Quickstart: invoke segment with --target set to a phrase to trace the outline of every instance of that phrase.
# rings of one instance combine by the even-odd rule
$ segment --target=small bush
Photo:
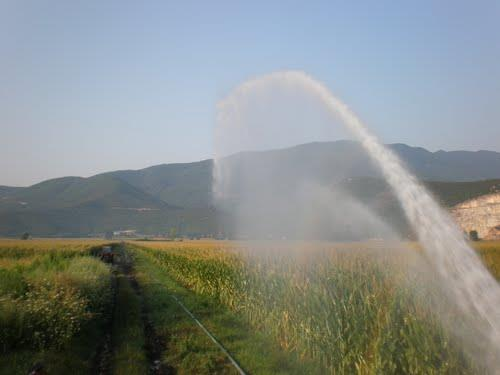
[[[88,256],[74,256],[70,253],[54,252],[36,256],[27,268],[0,269],[0,350],[4,352],[15,348],[24,348],[43,349],[51,347],[60,348],[69,342],[73,336],[79,332],[87,321],[102,314],[109,306],[112,294],[110,268],[98,260]]]
[[[24,331],[24,310],[18,301],[9,297],[0,297],[0,351],[5,352],[17,346],[24,341],[25,332]]]
[[[86,311],[86,300],[80,297],[75,289],[44,282],[25,294],[24,298],[3,298],[0,304],[0,342],[4,351],[15,347],[24,346],[35,348],[42,348],[50,346],[61,347],[80,329],[82,323],[89,317]]]
[[[49,281],[37,286],[33,291],[28,292],[22,304],[25,315],[25,329],[28,337],[31,336],[31,346],[42,348],[48,346],[52,346],[61,347],[71,339],[74,334],[78,332],[83,322],[89,318],[87,311],[87,301],[79,295],[75,289],[67,286],[57,285],[52,285]]]
[[[61,275],[61,279],[65,279],[69,284],[73,285],[88,302],[88,312],[102,313],[110,304],[112,291],[110,274],[110,270],[108,266],[102,262],[96,259],[87,257],[72,259],[66,271]]]
[[[5,269],[0,269],[0,296],[5,296],[19,297],[25,294],[28,289],[28,285],[21,273],[15,270]]]

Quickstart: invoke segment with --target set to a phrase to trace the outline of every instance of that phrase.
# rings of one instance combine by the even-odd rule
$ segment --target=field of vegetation
[[[69,366],[74,366],[77,373],[83,370],[90,370],[92,352],[85,341],[98,338],[100,317],[108,310],[111,299],[111,269],[92,256],[92,251],[102,243],[98,241],[55,241],[50,240],[20,241],[0,240],[0,352],[0,373],[27,373],[29,369],[40,361],[47,362],[46,369],[52,373],[56,373]],[[86,330],[88,335],[80,334]]]
[[[256,374],[294,373],[373,374],[481,374],[487,371],[483,364],[469,357],[461,335],[452,334],[445,321],[453,316],[454,330],[461,330],[462,321],[432,275],[415,244],[373,242],[359,243],[297,242],[265,243],[206,241],[131,242],[114,246],[116,256],[114,265],[105,264],[95,256],[103,243],[99,241],[32,240],[26,241],[0,240],[0,373],[23,374],[38,363],[46,373],[113,373],[118,374],[173,373],[188,374],[237,373],[228,358],[195,323],[182,306],[192,312],[226,349],[245,371]],[[500,278],[500,242],[477,242],[477,250],[495,277]]]
[[[436,313],[449,307],[450,301],[446,301],[430,276],[421,276],[417,247],[401,251],[399,244],[334,244],[328,243],[275,245],[271,249],[268,244],[200,243],[144,243],[141,251],[153,260],[162,269],[187,288],[203,295],[209,296],[245,318],[247,324],[267,334],[284,350],[300,360],[306,359],[315,363],[319,373],[475,373],[484,371],[480,364],[474,363],[466,356],[458,339],[448,334]],[[500,260],[498,244],[482,245],[481,252],[494,272]]]

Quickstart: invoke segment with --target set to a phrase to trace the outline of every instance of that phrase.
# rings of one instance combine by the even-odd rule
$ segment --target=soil
[[[116,299],[118,284],[116,281],[117,275],[124,275],[128,280],[132,288],[139,299],[141,306],[141,317],[143,325],[145,341],[144,349],[149,362],[149,374],[154,375],[168,375],[175,374],[175,369],[161,362],[162,353],[167,349],[165,344],[166,340],[158,334],[151,319],[149,310],[144,298],[143,292],[134,275],[133,268],[133,261],[124,251],[123,246],[117,245],[114,250],[118,255],[114,257],[113,287],[113,303],[106,321],[105,335],[98,349],[94,363],[93,373],[101,375],[105,375],[112,374],[113,349],[112,345],[113,329],[113,317],[116,306]]]

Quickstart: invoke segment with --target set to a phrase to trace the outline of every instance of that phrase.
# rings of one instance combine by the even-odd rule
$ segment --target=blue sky
[[[282,69],[303,70],[321,80],[354,109],[384,142],[402,142],[431,149],[500,150],[500,3],[496,1],[377,1],[313,2],[157,1],[32,1],[0,0],[0,185],[28,185],[44,179],[66,175],[89,175],[108,170],[141,168],[154,164],[193,161],[211,157],[213,153],[213,132],[216,102],[246,78]]]

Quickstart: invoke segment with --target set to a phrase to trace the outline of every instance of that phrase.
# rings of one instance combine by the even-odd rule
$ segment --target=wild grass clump
[[[61,347],[72,338],[74,334],[78,332],[82,324],[88,317],[86,302],[75,289],[61,285],[55,285],[47,281],[44,281],[35,285],[21,298],[7,300],[1,305],[2,311],[0,316],[2,327],[2,345],[5,349],[20,346],[39,349],[50,346]]]
[[[481,241],[473,243],[474,248],[476,248],[480,255],[484,263],[493,275],[498,279],[500,279],[500,241]]]
[[[11,260],[0,269],[0,350],[4,352],[20,348],[36,349],[55,348],[62,348],[93,318],[102,313],[110,302],[111,288],[110,268],[98,260],[90,256],[90,246],[75,246],[74,251],[65,246],[60,252],[58,248],[37,250],[29,247],[5,248],[0,247],[0,257]],[[16,260],[21,262],[16,265]]]
[[[99,314],[104,312],[108,307],[111,302],[112,292],[110,274],[110,270],[108,266],[94,258],[88,257],[80,257],[72,260],[62,275],[61,279],[66,279],[68,284],[78,290],[82,298],[87,301],[87,309],[94,314]]]
[[[7,269],[0,269],[0,296],[19,297],[25,294],[28,290],[28,284],[24,277],[23,277],[21,273],[15,270]]]

